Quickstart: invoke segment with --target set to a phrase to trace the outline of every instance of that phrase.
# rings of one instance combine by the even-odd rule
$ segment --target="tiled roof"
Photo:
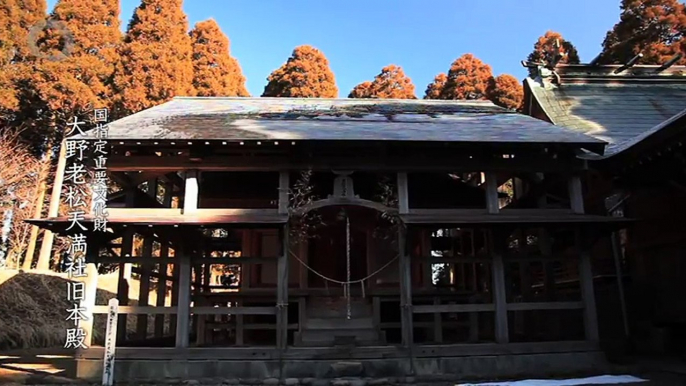
[[[525,83],[548,117],[555,124],[608,142],[604,158],[610,157],[633,145],[663,127],[676,117],[686,114],[686,75],[678,68],[674,68],[667,74],[653,72],[657,66],[642,66],[633,68],[625,74],[615,74],[611,72],[619,66],[605,66],[597,71],[590,67],[587,73],[582,70],[584,66],[570,66],[561,70],[561,85],[552,84],[551,82],[528,78]]]
[[[108,137],[113,140],[139,140],[192,139],[236,141],[245,140],[335,140],[472,142],[592,144],[594,148],[603,145],[602,141],[520,114],[499,107],[487,101],[451,101],[419,100],[270,98],[192,98],[182,97],[110,123]]]

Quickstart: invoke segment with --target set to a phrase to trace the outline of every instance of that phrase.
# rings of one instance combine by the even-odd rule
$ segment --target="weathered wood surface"
[[[413,350],[415,357],[423,358],[428,357],[453,357],[487,355],[545,354],[552,353],[594,351],[599,350],[598,345],[583,341],[570,341],[566,342],[516,343],[501,344],[489,343],[445,345],[416,345]],[[264,347],[201,348],[156,348],[122,347],[117,349],[117,357],[122,360],[150,359],[201,360],[255,360],[278,359],[280,354],[280,349]],[[352,350],[333,347],[290,347],[283,355],[283,359],[359,359],[406,358],[407,351],[397,346],[370,346],[368,347],[357,347]],[[92,359],[102,359],[104,352],[102,347],[93,347],[77,354],[77,358]]]
[[[261,210],[234,210],[196,209],[181,215],[178,209],[164,209],[114,208],[109,210],[108,223],[117,224],[128,224],[168,226],[202,225],[207,224],[229,224],[243,225],[252,224],[256,225],[263,224],[284,224],[287,220],[288,216],[269,209]],[[72,222],[66,217],[52,217],[47,219],[35,220],[26,220],[30,223],[50,228],[56,231],[64,231]],[[93,216],[87,214],[83,222],[88,223],[94,220]],[[125,211],[116,214],[116,210]]]
[[[568,210],[542,209],[503,209],[497,213],[488,213],[487,209],[479,210],[473,210],[469,209],[461,210],[446,209],[432,212],[422,211],[415,209],[408,214],[399,216],[406,224],[419,224],[436,225],[441,224],[464,225],[522,223],[541,224],[563,224],[567,223],[584,224],[603,223],[621,226],[631,220],[605,216],[578,214],[572,213]]]
[[[114,369],[116,353],[117,320],[118,308],[118,299],[110,299],[108,306],[108,315],[106,328],[105,343],[103,359],[103,367],[102,386],[112,386],[114,382]]]
[[[484,170],[518,172],[555,172],[584,170],[587,166],[578,159],[554,159],[550,158],[530,159],[515,158],[511,159],[483,158],[479,157],[437,156],[429,158],[397,157],[336,157],[330,156],[317,159],[305,159],[299,160],[293,156],[265,156],[257,158],[223,156],[217,155],[204,157],[202,162],[191,161],[189,157],[180,156],[174,157],[140,156],[120,156],[114,155],[108,159],[108,170],[120,172],[129,171],[149,171],[174,172],[190,168],[206,171],[270,171],[293,170],[338,170],[383,171],[428,172],[471,172],[475,170]]]
[[[413,313],[465,313],[478,312],[495,311],[495,304],[436,304],[434,305],[413,305]]]
[[[204,315],[276,315],[276,307],[221,307],[199,306],[189,307],[189,314]],[[170,307],[138,306],[119,306],[119,314],[134,314],[138,315],[147,314],[154,315],[158,314],[165,315],[178,313],[179,307],[174,306]],[[106,314],[108,309],[107,306],[93,306],[93,314]]]
[[[277,320],[277,347],[282,350],[286,350],[287,344],[288,307],[288,287],[289,283],[288,264],[289,237],[288,232],[288,226],[285,225],[281,233],[282,249],[282,256],[278,259],[277,272],[277,306],[276,310]]]
[[[178,289],[178,300],[176,324],[176,347],[181,348],[186,348],[189,344],[189,323],[191,295],[191,265],[189,259],[186,258],[181,260],[179,272]]]

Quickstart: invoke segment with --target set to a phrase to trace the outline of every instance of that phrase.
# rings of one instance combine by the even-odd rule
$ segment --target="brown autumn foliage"
[[[448,78],[446,73],[440,73],[435,77],[433,82],[428,85],[425,91],[424,99],[440,99],[440,93],[444,88]]]
[[[28,76],[28,84],[36,98],[32,103],[32,107],[41,106],[59,128],[63,128],[66,121],[77,115],[82,118],[94,108],[111,108],[112,95],[111,78],[118,58],[117,47],[121,40],[121,34],[119,28],[119,1],[101,0],[58,0],[50,19],[55,22],[60,23],[57,31],[48,29],[41,47],[45,52],[61,51],[66,55],[58,61],[43,57],[36,58],[32,73]]]
[[[499,106],[514,110],[517,110],[521,108],[524,96],[523,87],[520,81],[512,75],[507,74],[503,74],[494,78],[492,84],[492,88],[489,93],[489,99],[495,104]]]
[[[474,100],[487,99],[490,85],[493,77],[491,67],[480,60],[471,54],[465,54],[453,62],[447,76],[445,83],[441,89],[437,99],[458,100]]]
[[[237,60],[229,55],[229,40],[214,19],[210,19],[196,24],[190,34],[193,48],[193,67],[194,73],[193,84],[198,96],[250,96],[245,86],[245,78]]]
[[[407,77],[401,67],[394,65],[390,65],[383,68],[380,73],[375,78],[373,82],[364,82],[356,86],[349,94],[348,98],[371,98],[394,99],[416,99],[415,92],[415,87],[412,83],[411,79]]]
[[[188,96],[194,94],[192,85],[193,79],[192,50],[187,18],[182,9],[182,0],[142,0],[141,4],[136,10],[130,23],[120,51],[121,60],[115,68],[114,85],[118,97],[116,103],[117,109],[116,116],[128,115],[165,102],[176,96]]]
[[[2,36],[2,47],[0,47],[4,54],[2,60],[11,56],[13,61],[21,61],[33,56],[29,47],[29,33],[32,27],[46,18],[47,5],[45,0],[3,0],[0,4],[0,36]]]
[[[603,44],[603,51],[601,57],[601,63],[626,63],[640,52],[644,55],[638,63],[645,64],[663,64],[679,52],[684,55],[677,63],[686,65],[686,7],[682,2],[675,0],[622,0],[620,20],[607,34]]]
[[[558,63],[578,64],[580,61],[577,50],[572,43],[564,39],[560,33],[552,31],[547,31],[544,35],[539,37],[537,41],[534,45],[534,50],[527,56],[527,61],[540,63],[546,61],[546,53],[549,57],[555,49],[555,45],[559,43],[559,51],[561,57]]]
[[[333,72],[330,70],[328,60],[320,50],[308,45],[304,45],[295,48],[287,62],[279,68],[271,73],[268,78],[268,82],[262,95],[264,97],[291,97],[314,98],[337,98],[338,90]]]
[[[348,98],[371,98],[375,97],[374,92],[373,82],[369,81],[364,81],[354,87],[352,91],[349,93]]]
[[[17,85],[17,80],[21,75],[31,71],[26,68],[25,62],[32,56],[29,47],[29,30],[38,22],[45,19],[47,6],[45,0],[2,0],[0,4],[0,122],[12,120],[19,104]]]
[[[0,134],[0,185],[0,212],[5,216],[11,208],[12,218],[8,242],[8,249],[6,257],[7,266],[14,268],[18,265],[26,249],[31,226],[23,221],[31,218],[34,210],[36,190],[41,167],[41,163],[31,153],[29,145],[21,142],[17,132],[4,130]],[[0,218],[0,228],[2,223],[3,218]]]

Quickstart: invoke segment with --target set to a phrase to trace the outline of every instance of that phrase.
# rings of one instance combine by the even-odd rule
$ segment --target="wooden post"
[[[411,362],[413,362],[411,348],[413,344],[413,327],[412,298],[411,263],[406,248],[406,230],[401,222],[398,226],[397,244],[398,242],[399,273],[401,312],[402,341],[403,346],[409,349]],[[400,214],[409,212],[408,189],[408,180],[406,171],[397,173],[397,194],[399,202],[398,206]]]
[[[405,214],[409,213],[409,207],[408,184],[408,177],[406,172],[399,172],[397,175],[398,199],[399,214]]]
[[[244,344],[244,320],[243,315],[233,315],[236,319],[236,323],[235,342],[236,346],[243,346]],[[244,304],[242,300],[238,303],[242,306]]]
[[[277,305],[278,309],[277,320],[277,348],[284,351],[287,347],[288,339],[288,304],[289,274],[288,270],[289,254],[289,228],[287,224],[282,229],[282,243],[283,241],[282,251],[277,264]],[[289,207],[289,198],[288,194],[289,186],[289,171],[281,171],[279,181],[279,194],[278,211],[282,214],[287,214]]]
[[[493,278],[493,290],[495,309],[495,334],[497,343],[506,343],[509,341],[508,330],[508,319],[506,301],[506,295],[504,265],[500,238],[501,234],[500,230],[492,228],[490,236],[490,243],[493,268],[492,270]],[[497,179],[495,173],[489,172],[485,174],[485,182],[487,210],[489,214],[495,214],[499,213],[499,205],[497,187]]]
[[[117,298],[120,305],[127,306],[129,302],[129,289],[130,269],[131,263],[123,263],[119,265],[119,273],[117,291]],[[120,257],[130,257],[133,246],[133,239],[134,233],[132,229],[127,228],[122,238],[120,253]],[[117,331],[117,342],[121,345],[126,339],[126,328],[122,328]],[[127,314],[120,314],[118,322],[121,326],[126,326],[127,322]]]
[[[570,203],[573,213],[578,214],[584,214],[584,207],[581,178],[577,175],[569,177],[568,190],[569,188]]]
[[[112,386],[114,382],[114,374],[115,354],[117,330],[118,300],[114,298],[109,300],[109,306],[106,330],[105,345],[105,350],[103,366],[103,371],[102,386]]]
[[[489,214],[495,214],[499,212],[499,204],[497,187],[497,174],[488,171],[485,175],[485,190],[487,209]]]
[[[242,256],[255,257],[253,251],[254,251],[253,244],[253,233],[254,233],[252,229],[244,229],[242,232],[241,250]],[[251,274],[251,265],[246,263],[241,263],[240,268],[240,283],[241,291],[250,288]]]
[[[598,326],[594,290],[593,276],[591,258],[585,230],[581,228],[576,228],[576,238],[577,250],[579,254],[579,272],[581,293],[584,306],[584,320],[586,339],[591,342],[597,343],[599,339]],[[581,179],[577,174],[569,178],[569,192],[571,207],[573,212],[579,214],[584,214],[584,206]]]
[[[185,184],[184,203],[183,210],[184,214],[186,213],[193,212],[198,209],[199,186],[198,181],[198,170],[187,170],[185,174]]]
[[[179,289],[180,265],[177,260],[172,266],[172,277],[175,279],[172,281],[171,298],[171,307],[178,307]],[[170,316],[170,323],[169,332],[171,333],[176,331],[176,324],[177,318],[173,316]],[[174,250],[174,255],[178,257],[177,250]]]
[[[443,341],[442,313],[433,313],[434,325],[434,343],[442,343]],[[439,297],[435,297],[433,301],[433,305],[440,305],[441,301]]]
[[[586,340],[595,343],[599,342],[599,336],[596,309],[592,268],[591,257],[586,244],[586,238],[584,233],[581,229],[577,229],[577,242],[579,254],[579,269],[581,293],[584,306],[584,320]]]
[[[290,185],[289,178],[290,176],[288,171],[281,171],[279,177],[279,182],[278,213],[281,214],[288,214],[289,195],[289,191]]]
[[[146,263],[141,265],[142,271],[140,275],[139,292],[139,306],[149,306],[150,281],[150,271],[152,270],[153,264]],[[147,328],[148,314],[139,314],[137,317],[137,325],[136,332],[138,339],[146,339],[147,335]],[[142,255],[143,258],[148,258],[152,257],[152,252],[153,240],[151,235],[149,235],[144,237]]]
[[[158,268],[159,277],[157,281],[156,302],[156,307],[165,307],[167,291],[167,282],[166,278],[168,270],[168,264],[159,264],[159,270]],[[161,314],[155,315],[154,328],[155,337],[159,338],[164,336],[165,315]],[[169,247],[167,238],[162,238],[160,248],[160,259],[167,259],[169,254]]]
[[[48,218],[57,217],[59,213],[60,200],[65,170],[66,168],[66,139],[64,139],[60,145],[60,149],[57,168],[56,169],[51,195],[48,211]],[[54,233],[47,229],[45,229],[36,268],[38,270],[48,270],[52,254],[52,249],[54,238]]]
[[[191,283],[191,275],[190,256],[185,252],[178,260],[179,273],[178,282],[178,302],[176,320],[176,348],[187,348],[189,345],[189,329],[190,309],[191,295],[190,297]]]
[[[191,290],[191,261],[190,250],[186,249],[182,249],[182,255],[178,259],[179,274],[178,281],[178,300],[176,324],[176,348],[187,348],[189,345],[189,341]],[[185,174],[185,185],[183,205],[183,213],[188,214],[194,212],[198,207],[198,195],[199,191],[197,170],[187,170]]]
[[[167,288],[167,279],[158,279],[157,298],[156,306],[161,307],[166,306]],[[164,192],[162,205],[166,208],[171,208],[171,203],[173,184],[170,179],[164,183]],[[166,315],[158,315],[155,316],[155,336],[160,337],[164,336],[164,328]],[[161,237],[160,256],[161,259],[165,259],[169,257],[169,239],[165,236]],[[158,270],[160,274],[166,276],[169,269],[169,264],[159,264],[159,268]],[[170,321],[170,333],[176,329],[172,317]],[[172,287],[174,287],[174,281],[172,281]]]
[[[398,236],[399,270],[401,313],[402,344],[408,351],[410,363],[411,373],[414,373],[413,346],[413,321],[412,298],[411,265],[409,256],[406,250],[406,231],[401,223],[398,229]]]
[[[490,246],[493,266],[492,272],[493,276],[493,299],[495,306],[495,332],[496,342],[502,344],[509,342],[508,317],[507,311],[506,296],[504,265],[502,253],[502,240],[500,239],[502,235],[501,230],[497,229],[492,229]]]
[[[282,351],[286,349],[287,345],[288,307],[288,287],[289,283],[288,266],[288,253],[289,243],[288,226],[285,225],[282,232],[283,248],[281,255],[278,259],[277,272],[277,348]]]
[[[554,302],[556,298],[556,284],[554,268],[554,263],[552,260],[552,256],[553,252],[550,237],[548,230],[544,228],[540,228],[539,233],[538,240],[540,252],[544,257],[545,281],[545,292],[547,296],[547,301]]]

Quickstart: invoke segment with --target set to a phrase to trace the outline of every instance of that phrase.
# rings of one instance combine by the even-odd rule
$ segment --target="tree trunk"
[[[66,140],[62,140],[60,144],[60,150],[57,167],[53,184],[48,212],[48,218],[57,217],[59,213],[60,198],[61,194],[63,179],[66,166]],[[54,233],[49,230],[45,230],[40,252],[36,268],[38,270],[48,270],[52,254],[52,249],[54,238]]]
[[[53,144],[51,142],[43,158],[43,165],[39,179],[39,183],[36,190],[35,207],[33,217],[35,219],[41,218],[43,209],[45,195],[47,190],[47,181],[49,174],[53,150]],[[32,226],[27,248],[22,268],[25,272],[31,269],[38,235],[40,228],[36,225]]]

